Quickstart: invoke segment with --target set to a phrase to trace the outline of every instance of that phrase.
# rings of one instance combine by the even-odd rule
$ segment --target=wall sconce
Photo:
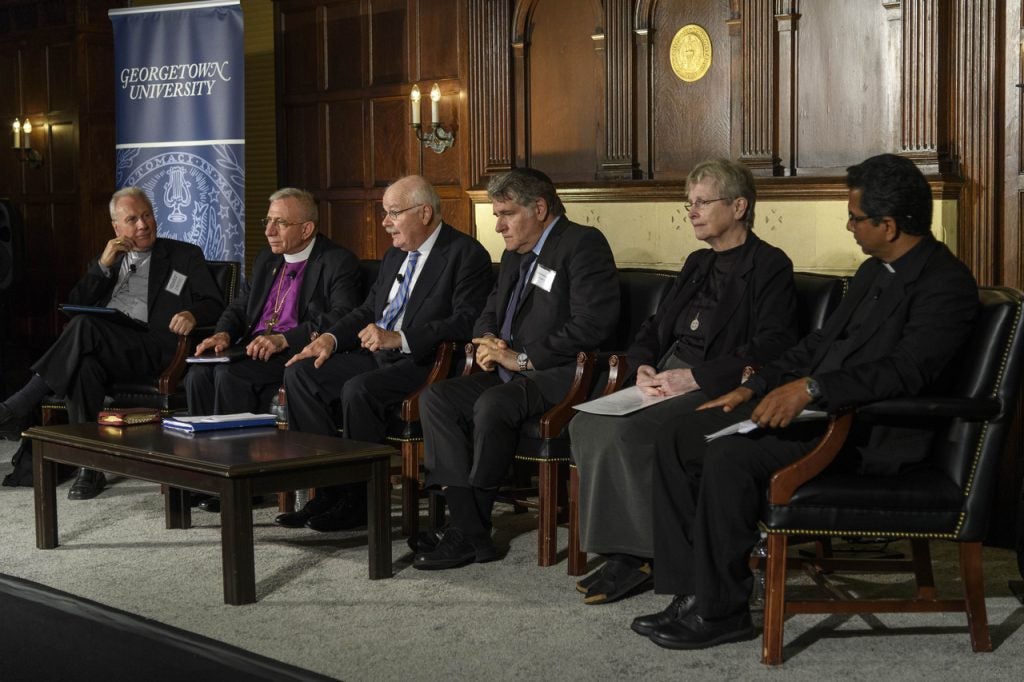
[[[421,95],[418,85],[414,85],[411,92],[412,124],[416,137],[423,145],[440,154],[451,148],[454,143],[455,134],[454,130],[444,130],[439,121],[439,103],[441,95],[439,86],[435,83],[432,87],[430,92],[431,106],[431,128],[429,132],[423,132],[420,120],[420,103]]]
[[[12,124],[13,140],[13,144],[12,148],[23,163],[27,163],[32,168],[39,168],[42,164],[42,157],[36,150],[31,148],[31,138],[32,126],[27,116],[23,123],[16,118]]]

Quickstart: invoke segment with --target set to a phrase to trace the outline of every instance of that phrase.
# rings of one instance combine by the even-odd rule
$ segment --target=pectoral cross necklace
[[[290,272],[283,271],[278,284],[275,300],[271,316],[267,322],[266,328],[264,334],[269,335],[273,333],[274,328],[279,321],[281,312],[285,302],[294,284],[296,277],[294,272]],[[289,280],[288,288],[282,293],[285,278]]]

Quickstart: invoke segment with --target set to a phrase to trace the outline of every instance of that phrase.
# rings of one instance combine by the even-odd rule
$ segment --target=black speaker
[[[17,275],[22,265],[16,256],[21,243],[22,225],[21,215],[11,202],[0,198],[0,292],[6,292],[12,288],[17,279]]]

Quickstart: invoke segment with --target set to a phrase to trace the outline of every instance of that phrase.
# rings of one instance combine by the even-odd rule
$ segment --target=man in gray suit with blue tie
[[[340,402],[343,436],[355,440],[378,443],[385,439],[387,411],[424,383],[432,366],[437,347],[442,341],[468,339],[493,281],[490,258],[479,242],[442,222],[440,199],[435,189],[421,176],[407,176],[394,182],[383,195],[384,227],[393,243],[383,257],[377,277],[363,303],[345,315],[287,362],[284,378],[290,429],[327,435],[337,433],[336,405]],[[366,518],[365,486],[357,484],[318,489],[317,495],[299,511],[279,515],[275,522],[286,527],[306,527],[322,532],[362,526]]]

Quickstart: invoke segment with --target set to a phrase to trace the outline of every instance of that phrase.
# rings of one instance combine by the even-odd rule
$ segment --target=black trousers
[[[370,442],[383,442],[386,436],[388,412],[425,382],[431,367],[417,364],[412,359],[399,353],[353,351],[333,354],[319,369],[315,367],[312,360],[305,360],[287,368],[284,374],[290,429],[326,435],[336,435],[337,425],[335,405],[340,400],[343,434],[348,439]]]
[[[481,372],[437,383],[425,390],[420,399],[420,411],[425,443],[425,459],[428,485],[486,488],[496,488],[505,481],[514,456],[521,424],[529,418],[541,414],[554,405],[546,399],[535,382],[519,374],[507,383],[503,383],[496,372]]]
[[[824,428],[821,422],[803,422],[781,430],[758,430],[748,435],[726,436],[705,444],[705,435],[749,417],[755,405],[751,402],[728,414],[716,409],[690,413],[669,426],[659,437],[653,483],[653,515],[655,542],[655,591],[662,594],[695,595],[697,613],[706,618],[724,617],[746,608],[753,583],[748,561],[750,552],[759,537],[757,525],[771,474],[798,459],[815,446]]]
[[[82,314],[72,318],[56,341],[32,367],[32,371],[41,376],[57,395],[64,395],[67,400],[68,418],[71,423],[94,421],[102,408],[107,386],[112,383],[146,377],[157,377],[163,368],[160,345],[154,340],[153,332],[140,331],[90,315]]]
[[[192,364],[185,377],[185,385],[189,410],[192,415],[233,414],[244,412],[262,413],[267,411],[274,396],[282,384],[287,360],[294,354],[289,348],[265,361],[246,358],[232,363],[214,364]]]

